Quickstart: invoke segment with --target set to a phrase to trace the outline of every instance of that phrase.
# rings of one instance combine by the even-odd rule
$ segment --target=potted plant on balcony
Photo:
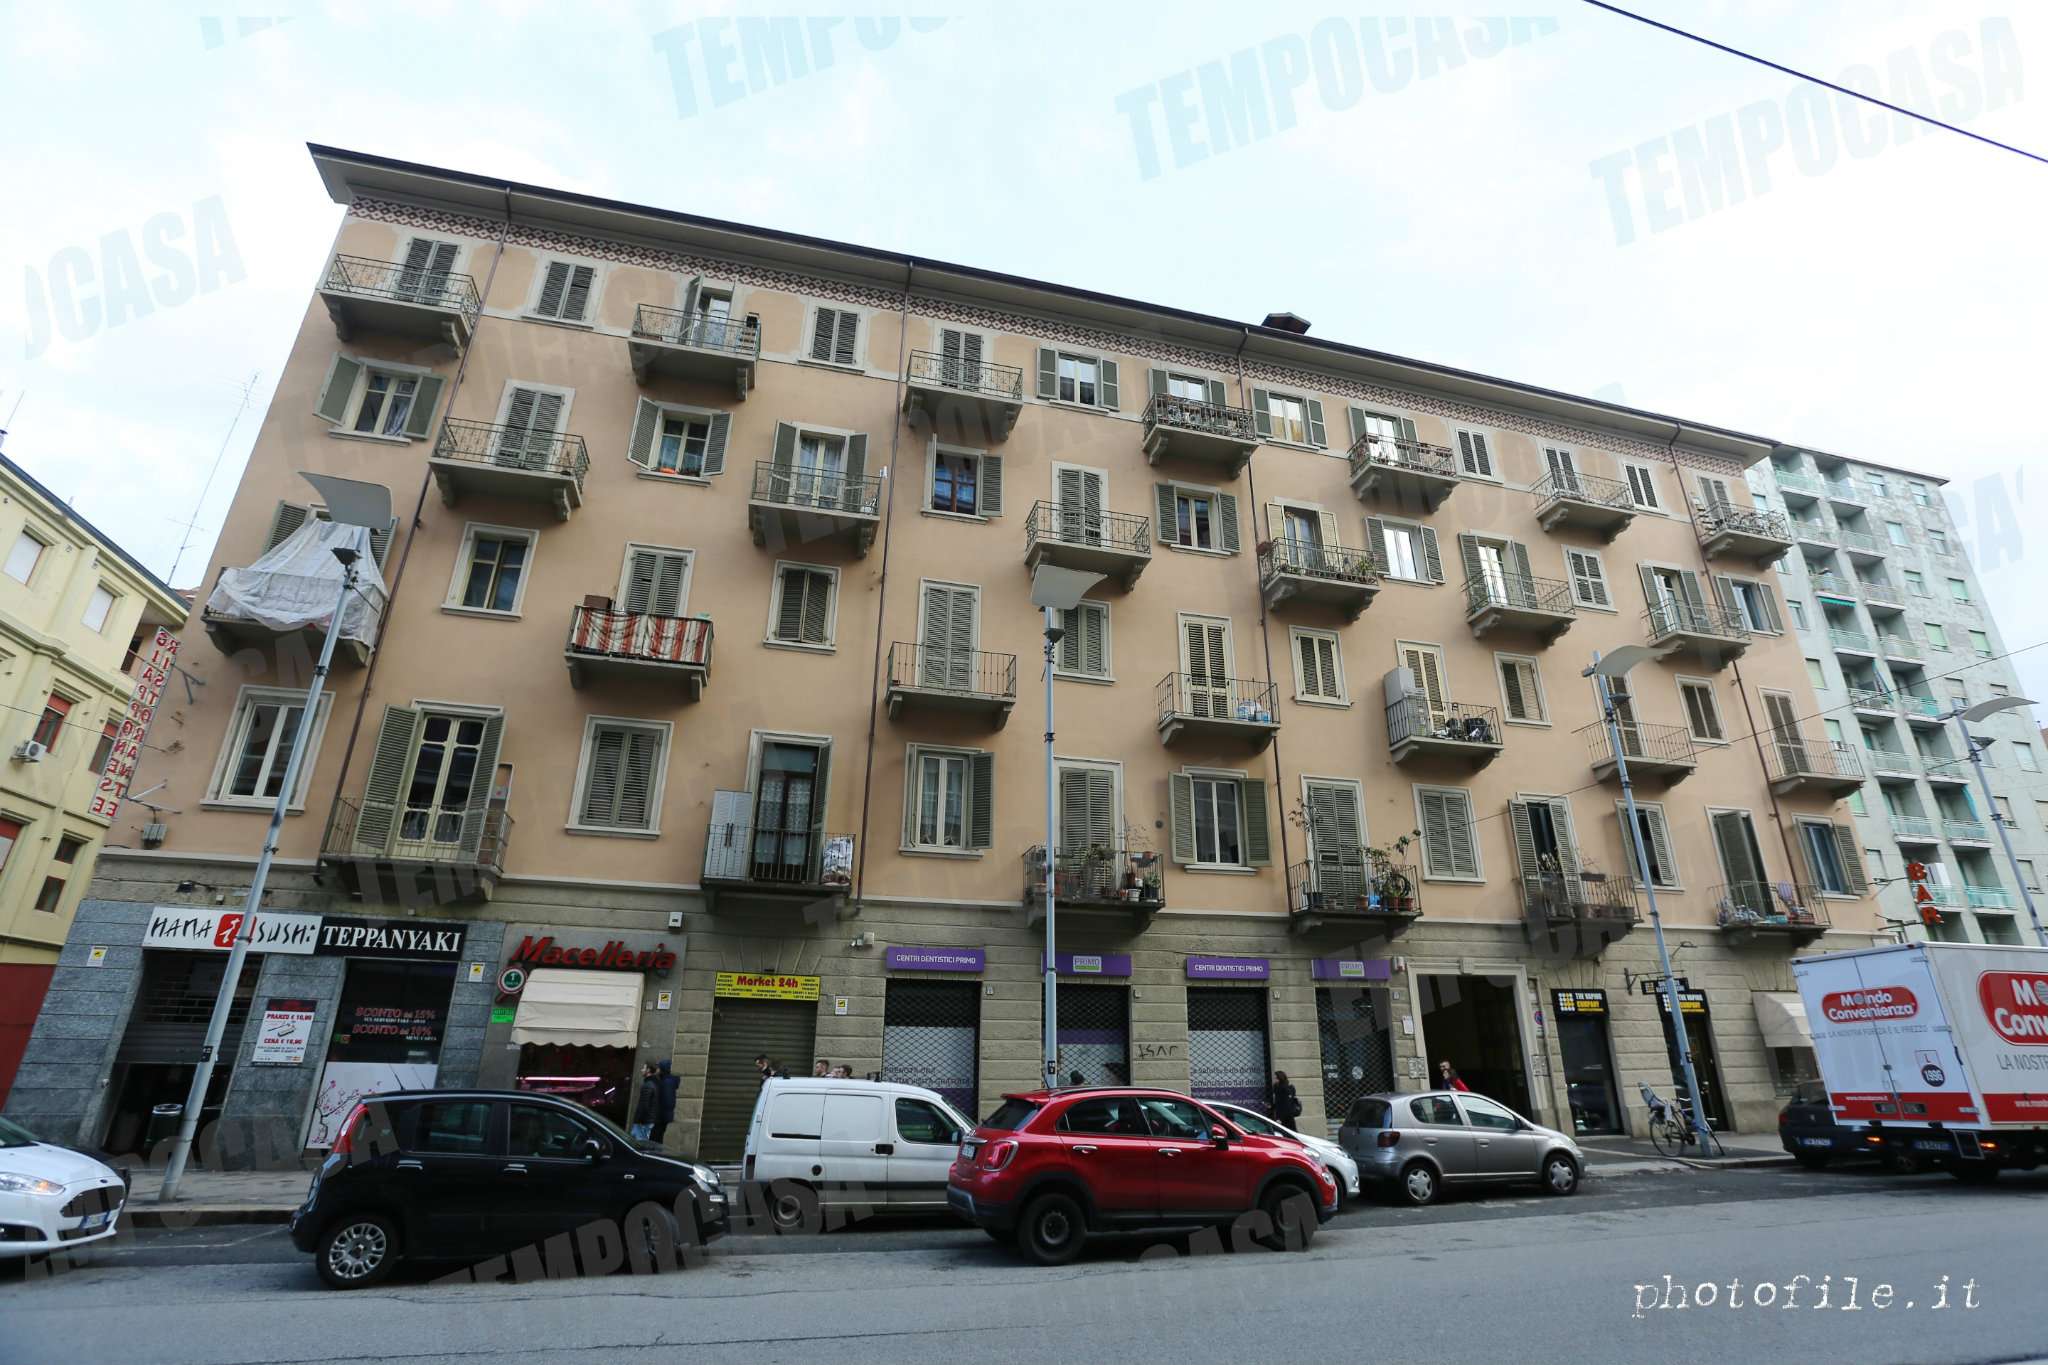
[[[1398,860],[1421,835],[1418,828],[1400,836],[1387,846],[1365,848],[1369,876],[1369,887],[1360,897],[1359,908],[1395,914],[1412,914],[1414,910],[1414,883],[1398,864]]]

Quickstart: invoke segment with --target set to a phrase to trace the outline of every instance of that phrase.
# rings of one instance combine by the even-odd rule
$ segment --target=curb
[[[124,1220],[128,1226],[139,1228],[184,1228],[201,1226],[286,1224],[296,1207],[218,1205],[196,1206],[131,1205],[126,1209]]]

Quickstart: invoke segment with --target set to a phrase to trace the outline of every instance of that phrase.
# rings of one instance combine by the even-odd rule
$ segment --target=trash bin
[[[178,1102],[153,1105],[144,1136],[144,1149],[145,1155],[153,1151],[158,1142],[174,1138],[179,1128],[184,1106]]]

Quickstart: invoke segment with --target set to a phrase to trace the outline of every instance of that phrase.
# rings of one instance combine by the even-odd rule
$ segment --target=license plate
[[[1802,1145],[1810,1147],[1828,1147],[1832,1145],[1832,1139],[1821,1137],[1807,1137],[1800,1139]]]
[[[1947,1141],[1928,1139],[1919,1139],[1912,1143],[1913,1148],[1917,1150],[1945,1152],[1951,1150],[1951,1145]]]
[[[87,1230],[94,1229],[104,1226],[111,1218],[111,1211],[104,1211],[86,1215],[81,1224],[81,1228]]]
[[[961,1160],[972,1162],[980,1144],[976,1142],[963,1142],[959,1149],[959,1156]]]

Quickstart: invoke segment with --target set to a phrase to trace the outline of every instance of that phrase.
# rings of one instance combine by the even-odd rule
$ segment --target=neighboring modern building
[[[0,570],[0,821],[0,1101],[9,1091],[78,906],[86,895],[109,823],[91,809],[118,730],[135,692],[138,642],[161,625],[183,625],[187,603],[11,460],[0,455],[0,544],[6,547]]]
[[[2005,825],[2027,892],[2040,893],[2039,869],[2048,867],[2048,747],[2029,708],[2017,708],[1976,725],[1992,795],[1989,809],[1951,713],[1961,706],[2022,694],[2003,640],[1935,477],[1816,451],[1788,447],[1750,470],[1758,501],[1787,509],[1798,544],[1778,565],[1784,596],[1822,709],[1828,742],[1858,753],[1870,780],[1848,800],[1883,915],[1910,938],[1999,943],[2037,942],[1993,821]],[[1924,865],[1935,922],[1927,923],[1904,871],[1914,861]]]
[[[907,256],[317,147],[312,160],[343,212],[185,634],[185,665],[207,683],[160,731],[142,775],[179,808],[153,846],[125,819],[80,918],[11,1110],[57,1133],[129,1148],[182,1099],[230,926],[293,742],[312,744],[214,1095],[226,1159],[322,1144],[357,1092],[425,1081],[563,1090],[626,1118],[635,1063],[671,1057],[682,1084],[674,1143],[717,1160],[738,1155],[762,1053],[801,1073],[817,1058],[932,1086],[974,1112],[1039,1081],[1043,844],[1041,621],[1028,596],[1037,564],[1103,574],[1056,645],[1060,1073],[1256,1101],[1272,1068],[1291,1073],[1314,1124],[1336,1124],[1362,1092],[1423,1085],[1439,1060],[1532,1117],[1594,1132],[1641,1126],[1638,1081],[1670,1092],[1669,1027],[1624,838],[1613,756],[1582,669],[1624,643],[1674,648],[1627,679],[1623,734],[1709,1111],[1741,1129],[1771,1130],[1779,1096],[1811,1068],[1790,972],[1793,954],[1867,944],[1882,931],[1841,796],[1863,788],[1858,756],[1826,746],[1814,690],[1770,572],[1793,532],[1743,481],[1778,442],[1315,338],[1289,313],[1255,326]],[[397,506],[320,712],[302,724],[298,703],[338,569],[299,469],[385,483]],[[101,1002],[93,1028],[51,1023],[78,991]]]

